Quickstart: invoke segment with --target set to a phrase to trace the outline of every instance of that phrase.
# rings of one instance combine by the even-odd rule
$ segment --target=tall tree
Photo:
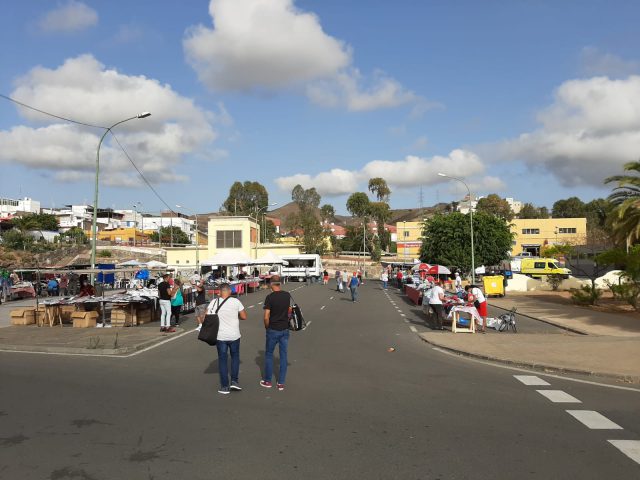
[[[577,197],[571,197],[569,198],[556,201],[553,205],[552,210],[552,214],[553,218],[580,218],[585,216],[586,211],[584,202]]]
[[[370,202],[369,207],[369,211],[371,215],[376,221],[379,242],[381,249],[386,251],[390,243],[390,239],[391,237],[389,233],[385,228],[385,222],[388,221],[391,216],[391,212],[388,203],[384,202]]]
[[[368,190],[375,195],[379,202],[388,202],[391,192],[385,179],[380,177],[376,177],[370,179],[368,183]]]
[[[320,216],[323,223],[327,222],[335,217],[335,210],[333,206],[329,204],[324,204],[320,209]]]
[[[609,177],[605,181],[606,184],[613,183],[618,183],[611,194],[608,198],[614,206],[614,210],[612,211],[610,223],[614,237],[619,243],[629,245],[640,240],[640,161],[625,164],[624,169],[628,174]]]
[[[508,221],[513,218],[513,213],[509,204],[507,201],[496,194],[491,194],[486,197],[480,199],[477,204],[476,210],[480,212],[491,214]]]
[[[530,203],[525,203],[518,214],[518,218],[523,219],[533,219],[548,218],[548,208],[544,207],[539,208]]]
[[[456,212],[445,215],[437,214],[425,221],[423,231],[423,241],[421,249],[421,259],[426,262],[461,268],[470,272],[471,267],[470,228],[469,215]],[[505,220],[484,212],[477,212],[473,217],[474,239],[474,253],[476,266],[482,265],[491,266],[496,265],[508,257],[508,253],[512,247],[513,234]]]
[[[356,192],[351,194],[347,200],[346,206],[348,211],[353,215],[362,219],[366,218],[370,213],[370,201],[366,193],[362,192]]]
[[[287,219],[287,223],[291,224],[295,222],[303,231],[303,241],[306,253],[314,253],[323,254],[326,248],[325,237],[326,233],[322,227],[318,219],[317,210],[321,200],[321,196],[317,192],[315,188],[305,189],[300,185],[296,185],[292,190],[292,199],[296,204],[299,210],[298,214],[292,214]]]
[[[59,227],[56,216],[44,213],[42,214],[28,214],[11,220],[11,224],[22,231],[35,230],[58,231]]]
[[[230,186],[229,194],[222,207],[224,211],[230,214],[243,216],[254,215],[260,209],[264,209],[269,203],[269,196],[265,187],[258,182],[246,181],[244,183],[237,181]]]

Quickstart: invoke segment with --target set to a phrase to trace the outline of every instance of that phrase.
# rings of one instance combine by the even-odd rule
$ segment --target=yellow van
[[[552,258],[523,258],[521,261],[521,273],[533,277],[541,277],[545,275],[561,275],[567,278],[571,274],[571,270],[559,266],[556,260]]]

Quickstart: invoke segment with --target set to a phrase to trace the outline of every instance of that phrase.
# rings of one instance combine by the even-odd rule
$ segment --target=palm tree
[[[624,165],[624,171],[634,173],[632,174],[613,176],[605,179],[605,183],[617,182],[618,186],[614,188],[612,194],[607,198],[616,206],[611,215],[611,225],[615,239],[622,243],[630,244],[640,240],[640,161],[628,163]]]

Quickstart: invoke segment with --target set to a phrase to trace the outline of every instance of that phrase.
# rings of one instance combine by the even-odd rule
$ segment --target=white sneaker
[[[201,329],[202,325],[200,323],[196,329],[196,330],[198,333]]]

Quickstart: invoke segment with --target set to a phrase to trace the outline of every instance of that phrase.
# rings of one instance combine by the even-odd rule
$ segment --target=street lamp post
[[[461,179],[457,177],[450,176],[443,173],[438,173],[438,176],[444,177],[461,182],[466,188],[468,192],[469,201],[470,223],[471,245],[471,264],[472,284],[476,285],[475,284],[475,269],[474,246],[474,240],[473,217],[473,206],[470,189],[467,184]]]
[[[198,214],[196,213],[194,214],[195,218],[195,227],[196,231],[195,234],[196,256],[196,267],[199,275],[200,273],[199,248],[199,241],[198,220]],[[180,205],[176,205],[176,208],[180,209],[184,209],[184,207]]]
[[[137,115],[117,122],[109,127],[105,127],[105,131],[101,137],[97,148],[95,177],[94,198],[93,206],[92,229],[91,268],[95,270],[97,239],[97,215],[99,192],[99,171],[100,149],[105,137],[112,129],[121,124],[134,119],[140,119],[148,117],[152,114],[148,112],[144,112]],[[93,272],[91,275],[92,284],[95,277]]]
[[[407,257],[407,239],[408,237],[406,227],[406,221],[403,221],[403,259],[406,263]]]
[[[278,205],[277,201],[276,203],[269,204],[262,207],[256,210],[256,223],[260,222],[259,221],[258,218],[261,211],[267,208]],[[262,232],[260,232],[260,235],[256,235],[256,239],[255,248],[256,259],[257,259],[257,255],[258,241],[259,241],[261,236],[262,236]]]

